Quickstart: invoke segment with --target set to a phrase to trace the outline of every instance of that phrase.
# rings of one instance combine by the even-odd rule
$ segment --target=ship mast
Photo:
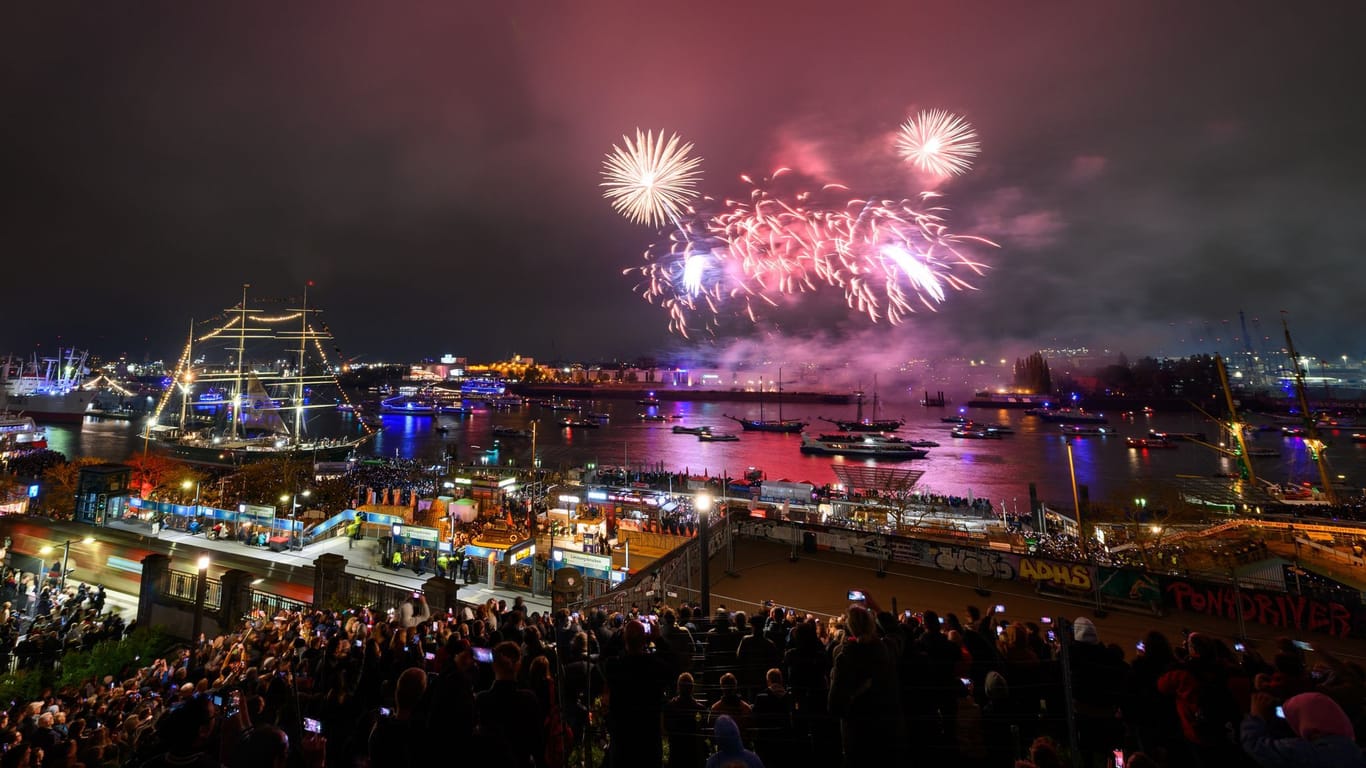
[[[1323,442],[1318,436],[1315,419],[1309,405],[1305,389],[1305,373],[1295,350],[1284,311],[1282,311],[1282,321],[1286,343],[1293,367],[1295,391],[1305,426],[1305,444],[1318,466],[1322,488],[1322,496],[1331,505],[1337,505],[1337,500],[1333,488]]]
[[[1236,407],[1229,383],[1225,362],[1220,355],[1215,355],[1215,361],[1229,414],[1228,428],[1236,442],[1239,463],[1244,477],[1255,486],[1256,482],[1256,477],[1248,451],[1243,427],[1238,418]]]
[[[186,349],[186,362],[180,374],[180,382],[178,382],[181,393],[182,402],[179,423],[179,434],[185,435],[188,408],[188,399],[193,378],[192,366],[193,362],[194,322],[191,318],[189,336]]]
[[[302,423],[304,404],[304,375],[305,353],[309,336],[308,331],[308,314],[307,295],[310,282],[306,281],[303,291],[303,301],[301,313],[301,326],[298,368],[296,372],[296,378],[297,382],[294,403],[295,416],[294,433],[294,439],[296,446],[302,439]]]
[[[241,416],[241,401],[243,385],[243,371],[247,315],[246,294],[250,284],[243,284],[242,297],[240,308],[238,358],[234,384],[233,400],[230,412],[232,419],[230,433],[231,439],[236,439],[238,435],[238,423]]]

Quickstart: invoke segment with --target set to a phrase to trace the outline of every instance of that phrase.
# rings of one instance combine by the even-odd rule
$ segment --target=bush
[[[61,671],[57,679],[58,688],[77,687],[87,680],[113,674],[119,680],[131,668],[148,665],[171,647],[172,641],[161,629],[140,627],[123,640],[108,640],[98,643],[89,651],[62,654],[61,659]]]

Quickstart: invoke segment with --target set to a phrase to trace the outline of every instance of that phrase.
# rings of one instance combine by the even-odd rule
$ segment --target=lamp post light
[[[708,518],[712,500],[706,491],[697,493],[694,499],[694,506],[697,512],[699,523],[698,527],[701,565],[700,570],[700,582],[699,586],[701,610],[704,620],[711,621],[710,602],[709,544]]]
[[[1082,514],[1080,506],[1078,488],[1073,457],[1072,445],[1069,441],[1066,445],[1072,489],[1074,500],[1074,505],[1077,528],[1077,536],[1080,553],[1083,560],[1087,558],[1087,546],[1082,523]]]
[[[208,571],[211,562],[208,554],[201,554],[197,561],[197,571],[193,620],[192,641],[197,644],[202,631],[203,614],[206,600],[208,585],[207,581]]]
[[[97,540],[93,537],[88,536],[78,540],[74,539],[65,540],[62,544],[63,552],[61,571],[59,578],[59,589],[65,589],[66,578],[69,567],[70,546],[78,541],[87,545],[94,544]],[[55,549],[51,546],[45,546],[40,549],[40,554],[46,555],[52,553]]]
[[[305,490],[302,492],[295,492],[292,494],[282,494],[280,498],[281,502],[289,501],[290,505],[290,546],[291,550],[297,549],[302,550],[302,545],[296,534],[297,522],[297,513],[300,505],[297,500],[299,496],[307,497],[311,496],[311,490]]]
[[[200,480],[198,479],[193,480],[185,479],[181,485],[183,489],[188,490],[193,485],[195,491],[193,503],[196,511],[197,516],[199,512],[200,500]]]

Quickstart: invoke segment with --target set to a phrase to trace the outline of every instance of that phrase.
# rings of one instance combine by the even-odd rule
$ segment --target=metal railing
[[[167,572],[160,591],[163,596],[191,604],[196,603],[196,588],[198,579],[203,578],[207,579],[205,599],[205,607],[211,610],[216,610],[221,606],[222,594],[222,586],[221,581],[203,576],[196,573],[172,570]]]

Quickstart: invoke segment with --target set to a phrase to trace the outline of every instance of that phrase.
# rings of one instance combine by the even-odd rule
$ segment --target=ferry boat
[[[711,432],[711,427],[707,426],[690,427],[682,425],[676,425],[672,427],[673,434],[686,434],[699,435]]]
[[[638,413],[638,420],[645,422],[662,422],[666,421],[668,417],[663,414],[658,414]]]
[[[514,438],[532,438],[532,431],[528,429],[522,429],[498,425],[492,427],[492,434],[499,437]]]
[[[979,391],[967,403],[967,407],[1000,408],[1032,408],[1038,406],[1044,406],[1050,399],[1049,395],[1043,394],[1012,392],[1001,392]]]
[[[1059,426],[1060,430],[1066,435],[1071,436],[1110,436],[1115,434],[1115,429],[1103,426],[1087,424],[1078,424],[1064,423]]]
[[[15,453],[46,448],[47,442],[45,430],[38,426],[33,418],[29,416],[5,412],[0,414],[0,456],[7,456]]]
[[[569,429],[596,429],[601,426],[599,422],[586,419],[575,419],[570,417],[566,417],[558,422],[561,427]]]
[[[803,436],[800,452],[808,454],[889,459],[901,461],[926,458],[928,450],[914,446],[902,439],[883,435],[867,434],[822,434],[817,437]]]
[[[1178,447],[1177,443],[1162,437],[1149,437],[1145,438],[1135,437],[1126,438],[1126,445],[1130,448],[1143,450],[1164,449],[1174,449]]]
[[[1101,414],[1067,408],[1032,408],[1025,411],[1026,415],[1036,416],[1047,422],[1063,423],[1108,424],[1108,418]]]
[[[655,392],[652,391],[647,394],[647,396],[638,400],[636,404],[648,407],[654,407],[660,405],[660,401],[658,397],[656,397]]]
[[[739,441],[739,437],[733,434],[727,433],[713,433],[708,431],[697,434],[698,438],[702,442],[730,442]]]
[[[986,427],[978,426],[969,423],[953,428],[950,433],[952,437],[963,439],[1002,439],[1004,435],[1000,432]]]

